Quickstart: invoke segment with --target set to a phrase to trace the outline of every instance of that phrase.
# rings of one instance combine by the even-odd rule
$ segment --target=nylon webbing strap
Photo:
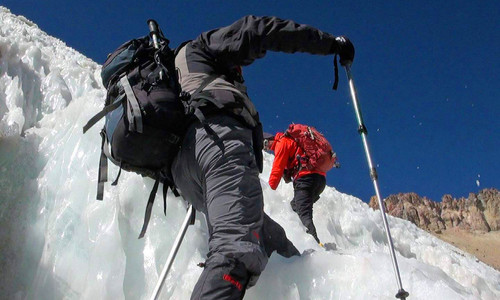
[[[93,126],[102,118],[107,114],[112,111],[116,109],[120,106],[122,102],[125,98],[125,94],[121,94],[115,101],[115,102],[109,105],[104,107],[103,110],[102,110],[89,120],[85,126],[83,128],[83,133],[84,133]]]
[[[145,216],[143,225],[139,238],[140,239],[144,236],[148,226],[149,220],[150,222],[151,213],[154,202],[155,197],[158,189],[159,183],[159,177],[155,182],[148,201],[145,212]]]
[[[105,141],[103,146],[102,147],[102,151],[107,157],[111,157],[111,156],[108,145],[109,145],[109,141],[107,139],[106,135],[101,130],[101,134],[103,137],[104,141]]]
[[[218,77],[216,76],[218,75],[213,74],[209,75],[195,91],[194,93],[193,91],[192,97],[193,97],[199,93],[214,80]]]
[[[107,157],[103,154],[105,153],[101,152],[100,161],[99,161],[98,182],[97,194],[96,199],[99,200],[103,200],[104,186],[104,184],[107,180]]]
[[[118,184],[118,180],[121,174],[122,168],[122,163],[120,163],[120,168],[118,173],[115,179],[112,183],[112,184],[110,185],[115,186]]]
[[[137,98],[136,98],[131,86],[126,75],[122,77],[121,76],[120,81],[124,89],[129,105],[127,108],[127,115],[129,122],[129,131],[135,131],[141,133],[143,132],[142,116]]]
[[[206,119],[205,118],[204,114],[202,112],[198,107],[200,105],[193,105],[194,110],[193,112],[194,114],[197,118],[202,124],[205,124]],[[201,103],[199,102],[195,103],[197,104]]]
[[[334,59],[334,73],[335,77],[334,79],[333,90],[337,90],[338,84],[338,69],[337,58],[337,54],[335,54]]]
[[[207,95],[201,94],[198,97],[197,95],[197,99],[202,100],[204,100],[211,103],[219,109],[223,109],[224,107],[224,105],[215,100],[213,97]],[[197,103],[193,106],[198,107],[203,103],[205,103],[202,101],[197,101]]]
[[[168,185],[164,183],[163,186],[163,196],[164,212],[165,217],[166,215],[166,202],[168,187]]]
[[[195,91],[191,96],[191,99],[197,99],[202,100],[202,99],[210,102],[214,104],[214,105],[219,108],[220,108],[224,107],[212,98],[200,95],[199,95],[207,85],[217,78],[218,77],[214,74],[210,75],[209,75]],[[194,110],[194,114],[198,119],[201,123],[205,124],[205,117],[199,107],[203,102],[201,101],[197,101],[196,103],[191,105],[191,106]]]
[[[107,169],[108,165],[107,161],[107,157],[105,153],[106,143],[106,139],[105,135],[103,131],[102,130],[100,134],[102,138],[101,153],[99,162],[98,177],[98,181],[97,194],[96,199],[99,200],[103,200],[104,186],[104,184],[107,180]]]
[[[173,185],[170,187],[172,191],[175,196],[175,197],[179,197],[180,195],[175,186],[176,185]]]

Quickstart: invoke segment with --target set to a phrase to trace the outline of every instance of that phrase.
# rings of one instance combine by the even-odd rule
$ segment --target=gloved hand
[[[283,174],[283,178],[286,184],[287,183],[288,183],[292,181],[292,171],[288,169],[285,169]]]
[[[284,229],[276,222],[264,213],[263,228],[263,236],[264,248],[269,258],[274,251],[275,251],[280,255],[286,258],[294,256],[300,256],[300,252],[287,237]]]
[[[354,47],[352,43],[347,37],[343,36],[338,36],[340,37],[336,37],[335,42],[336,40],[336,46],[335,44],[336,49],[335,53],[337,53],[340,57],[340,64],[343,66],[353,62],[355,51]]]

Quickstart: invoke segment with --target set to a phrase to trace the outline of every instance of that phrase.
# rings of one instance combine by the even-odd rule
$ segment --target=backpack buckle
[[[168,142],[172,144],[176,144],[180,141],[180,137],[174,134],[170,134],[167,139],[167,143]]]

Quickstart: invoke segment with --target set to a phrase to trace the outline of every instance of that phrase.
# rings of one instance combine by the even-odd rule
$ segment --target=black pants
[[[309,174],[295,180],[293,184],[294,188],[294,197],[291,203],[292,208],[298,215],[302,223],[307,229],[307,233],[311,234],[315,238],[318,243],[320,242],[317,236],[316,229],[313,222],[313,204],[318,200],[326,185],[326,180],[325,176],[318,174]]]

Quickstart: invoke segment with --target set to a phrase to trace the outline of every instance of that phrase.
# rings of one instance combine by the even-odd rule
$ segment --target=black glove
[[[355,51],[354,47],[352,43],[347,37],[343,36],[340,36],[335,39],[336,43],[335,47],[336,49],[335,53],[337,53],[340,57],[340,63],[342,66],[346,66],[345,65],[353,62]]]
[[[285,169],[283,174],[283,178],[286,184],[287,183],[288,183],[292,181],[292,170],[286,169]]]
[[[300,253],[290,240],[287,238],[285,230],[276,222],[264,213],[263,228],[263,236],[264,248],[269,258],[274,251],[275,251],[280,255],[286,258],[293,256],[300,256]]]

